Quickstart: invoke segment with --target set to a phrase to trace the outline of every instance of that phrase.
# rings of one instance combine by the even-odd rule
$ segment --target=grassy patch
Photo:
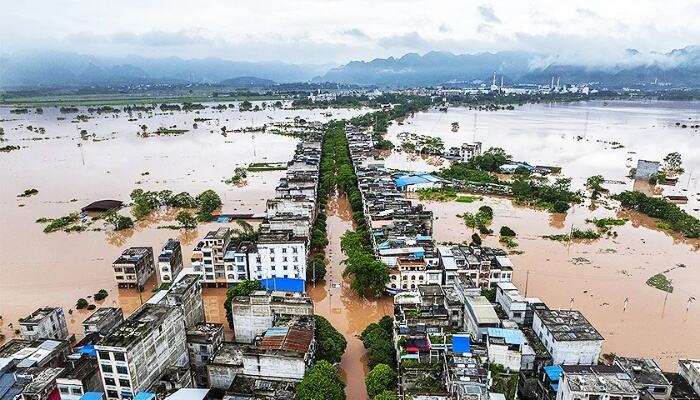
[[[502,236],[499,240],[499,242],[503,244],[509,249],[510,249],[518,247],[518,243],[514,241],[513,237],[507,236]]]
[[[673,292],[672,280],[668,279],[662,272],[651,277],[646,281],[646,284],[659,290],[671,293]]]
[[[457,197],[457,190],[453,188],[431,188],[427,189],[419,189],[417,192],[420,200],[424,200],[441,202],[454,201]]]
[[[250,163],[246,169],[250,172],[260,172],[269,171],[286,170],[287,168],[286,164],[282,163]]]
[[[597,232],[591,229],[582,230],[582,229],[573,228],[571,234],[571,238],[574,239],[595,240],[600,238],[600,234]]]
[[[464,195],[462,196],[458,196],[455,201],[462,203],[472,203],[476,201],[480,201],[484,199],[480,196]]]
[[[566,242],[570,241],[571,239],[569,235],[565,234],[558,234],[554,235],[548,235],[542,236],[543,238],[555,241]]]

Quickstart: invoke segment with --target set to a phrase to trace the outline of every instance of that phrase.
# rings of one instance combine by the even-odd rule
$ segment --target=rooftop
[[[204,238],[205,239],[216,239],[218,240],[223,239],[229,234],[230,230],[231,229],[226,227],[223,227],[219,228],[215,231],[211,231],[206,234]]]
[[[168,291],[169,294],[181,295],[184,293],[192,286],[199,283],[200,279],[200,275],[196,274],[182,274],[179,278],[176,283],[171,286]]]
[[[91,324],[96,324],[101,320],[105,318],[110,318],[116,314],[122,314],[122,309],[115,307],[100,307],[91,315],[86,319],[83,322],[84,325]]]
[[[575,392],[604,393],[615,395],[636,395],[638,392],[629,375],[624,372],[621,368],[613,366],[561,366],[564,372],[563,378],[568,384],[571,390]]]
[[[233,366],[238,366],[242,367],[243,363],[243,351],[246,347],[246,345],[237,344],[232,342],[222,342],[220,346],[211,357],[209,363],[214,364]]]
[[[19,320],[20,324],[34,324],[38,323],[42,320],[47,317],[56,310],[60,310],[62,314],[62,308],[48,307],[40,308],[36,310],[28,316]]]
[[[535,313],[557,341],[601,341],[605,339],[602,336],[590,323],[579,310],[536,310]]]
[[[258,348],[264,351],[286,351],[304,354],[308,351],[314,337],[314,328],[312,318],[306,317],[296,317],[282,326],[276,326],[267,330],[264,334]]]
[[[77,359],[73,359],[68,361],[65,368],[58,377],[59,379],[80,380],[93,374],[98,372],[98,366],[97,361],[86,356],[82,356]]]
[[[50,385],[63,370],[63,368],[32,368],[23,373],[23,375],[30,376],[32,377],[31,382],[25,386],[23,393],[31,394],[36,393],[40,393],[49,385]]]
[[[621,367],[632,378],[635,383],[643,385],[670,385],[670,384],[659,367],[654,360],[650,359],[619,357],[615,357],[615,364]]]
[[[112,264],[137,264],[145,257],[149,256],[152,252],[152,247],[132,247],[123,251],[123,252]]]
[[[186,329],[187,341],[190,342],[192,338],[202,340],[209,342],[213,341],[214,337],[219,334],[223,335],[223,324],[213,323],[200,323],[190,327]]]
[[[138,309],[107,336],[98,342],[97,346],[129,347],[141,338],[149,334],[152,330],[160,325],[171,311],[171,307],[163,305],[146,303]]]

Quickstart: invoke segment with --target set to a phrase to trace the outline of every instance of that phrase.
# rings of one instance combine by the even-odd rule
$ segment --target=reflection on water
[[[585,206],[574,207],[567,215],[559,215],[512,205],[509,199],[486,197],[482,200],[469,204],[453,202],[448,203],[422,202],[436,217],[434,237],[439,242],[456,242],[469,241],[472,233],[456,215],[477,211],[480,206],[487,205],[494,209],[494,219],[490,227],[497,233],[501,226],[510,226],[518,235],[515,239],[522,254],[514,254],[510,256],[515,265],[514,282],[524,292],[527,283],[527,295],[540,298],[552,308],[570,308],[570,299],[574,297],[574,307],[583,311],[605,338],[604,351],[621,355],[651,357],[657,359],[664,370],[674,370],[678,357],[700,357],[700,305],[694,303],[686,313],[688,298],[700,295],[700,267],[699,261],[700,240],[689,240],[670,233],[656,230],[653,219],[633,212],[613,212],[601,207],[592,212]],[[611,228],[619,235],[590,242],[562,243],[541,238],[545,235],[568,233],[572,226],[583,229],[595,227],[585,222],[587,218],[612,217],[630,219],[626,225]],[[674,291],[665,302],[665,293],[646,285],[646,280],[653,275],[669,270],[666,274],[673,281]],[[501,247],[495,234],[482,239],[485,246]],[[623,305],[626,297],[630,302],[623,312]]]
[[[386,315],[392,315],[393,309],[392,298],[384,297],[380,299],[366,299],[355,294],[350,288],[350,281],[342,277],[343,266],[341,263],[345,258],[340,249],[340,238],[348,230],[353,229],[352,222],[352,211],[346,196],[333,196],[328,202],[326,210],[327,216],[327,227],[329,243],[326,249],[327,257],[327,272],[325,281],[307,285],[307,290],[315,305],[315,313],[328,319],[333,326],[346,338],[348,344],[345,352],[341,360],[341,373],[346,385],[346,395],[348,399],[367,399],[367,394],[364,381],[364,377],[368,371],[366,351],[362,342],[358,337],[367,325],[377,321]]]

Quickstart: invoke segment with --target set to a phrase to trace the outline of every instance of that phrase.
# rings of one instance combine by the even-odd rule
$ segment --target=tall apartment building
[[[132,247],[125,250],[113,263],[113,267],[116,279],[119,287],[136,287],[143,286],[146,282],[154,273],[154,260],[153,249],[150,247]]]
[[[206,234],[202,241],[197,244],[192,253],[191,260],[194,271],[202,275],[202,281],[208,287],[226,287],[227,285],[224,258],[225,252],[231,239],[232,231],[226,227],[222,227],[215,231],[211,231]]]
[[[148,303],[143,305],[112,332],[95,345],[104,388],[107,399],[119,399],[132,398],[158,380],[169,368],[187,366],[188,358],[182,308]]]
[[[28,316],[19,320],[20,328],[22,336],[26,339],[32,341],[40,339],[65,339],[69,336],[65,315],[62,308],[45,307],[36,310]]]
[[[198,274],[185,274],[170,287],[160,303],[171,306],[176,306],[181,307],[186,328],[205,322],[205,315],[200,278]]]
[[[179,240],[169,239],[168,240],[163,247],[159,256],[158,257],[158,262],[157,275],[160,283],[171,283],[177,276],[183,268],[183,262],[181,246]]]
[[[250,279],[289,278],[306,279],[307,256],[306,251],[307,238],[294,236],[291,231],[271,231],[261,234],[258,240],[256,252],[249,256],[249,273]]]
[[[240,343],[252,343],[257,336],[274,326],[276,318],[283,315],[290,316],[313,315],[313,304],[309,297],[298,293],[257,291],[248,296],[242,296],[236,297],[232,300],[231,309],[236,341]]]
[[[195,384],[199,387],[209,387],[209,383],[206,366],[209,360],[219,347],[223,341],[223,325],[214,323],[201,323],[186,329],[186,337],[189,356],[190,368]]]

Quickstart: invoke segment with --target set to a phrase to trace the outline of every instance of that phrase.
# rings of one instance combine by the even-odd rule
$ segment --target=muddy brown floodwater
[[[700,357],[700,303],[693,303],[686,312],[689,297],[700,298],[700,240],[690,240],[655,229],[655,223],[649,218],[635,213],[615,211],[600,207],[593,211],[586,206],[578,206],[571,209],[567,215],[550,213],[513,205],[507,198],[484,197],[482,201],[467,204],[455,202],[442,203],[422,202],[435,216],[435,240],[439,242],[458,242],[469,241],[473,231],[465,225],[459,216],[465,212],[476,212],[480,206],[487,205],[494,209],[494,219],[490,226],[495,235],[482,237],[484,246],[503,247],[498,241],[498,231],[501,226],[508,226],[518,234],[515,240],[519,245],[516,250],[523,253],[509,255],[514,264],[514,282],[523,293],[527,286],[527,296],[539,298],[555,309],[569,309],[573,298],[573,307],[581,310],[606,339],[602,350],[620,355],[650,357],[656,359],[664,370],[675,370],[677,358]],[[546,235],[569,233],[572,227],[587,229],[596,227],[584,221],[588,218],[612,217],[630,219],[625,225],[613,227],[618,236],[591,241],[564,243],[541,238]],[[674,290],[666,299],[666,293],[645,284],[648,278],[662,272],[673,281]],[[624,311],[625,298],[629,303]]]
[[[307,291],[314,302],[316,314],[325,317],[347,339],[347,347],[340,364],[342,377],[346,383],[345,393],[348,399],[368,399],[364,379],[368,371],[366,350],[359,336],[368,325],[379,321],[384,315],[392,315],[393,311],[392,298],[384,297],[377,300],[370,300],[360,297],[351,290],[349,281],[341,276],[344,266],[340,264],[345,258],[340,249],[340,238],[347,231],[353,229],[352,214],[349,202],[345,196],[332,196],[326,206],[327,222],[327,232],[329,243],[326,249],[327,259],[327,272],[324,281],[319,281],[316,285],[307,283]]]
[[[234,169],[256,162],[286,162],[292,157],[298,138],[262,133],[236,133],[231,130],[277,122],[291,122],[297,117],[310,121],[327,121],[326,109],[304,110],[267,109],[257,112],[219,111],[209,108],[196,112],[161,112],[125,114],[90,114],[83,106],[78,113],[89,115],[87,121],[73,121],[77,113],[64,114],[54,107],[44,108],[43,113],[11,114],[9,108],[0,106],[0,125],[3,129],[2,145],[21,146],[19,150],[0,154],[0,261],[0,332],[10,339],[18,327],[18,319],[43,306],[61,306],[67,311],[74,308],[78,298],[88,298],[101,289],[106,289],[110,295],[98,305],[123,307],[126,316],[152,295],[150,290],[155,284],[154,277],[140,297],[135,289],[117,289],[111,265],[124,248],[131,246],[152,246],[156,254],[169,237],[181,240],[185,265],[189,265],[192,248],[205,233],[225,225],[236,228],[235,224],[204,223],[191,231],[161,229],[157,226],[172,224],[175,210],[159,213],[137,223],[135,228],[119,232],[101,231],[42,233],[43,225],[35,222],[38,218],[64,216],[96,200],[113,199],[128,201],[132,189],[186,191],[194,195],[211,188],[222,197],[224,213],[247,213],[264,211],[266,199],[274,197],[276,184],[285,171],[249,172],[246,186],[227,185],[223,181],[234,174]],[[225,322],[225,289],[204,289],[206,318],[212,322]],[[151,132],[160,127],[174,127],[190,130],[182,135],[139,137],[142,124]],[[82,322],[91,312],[82,310],[69,315],[69,331],[82,338]],[[332,110],[333,118],[343,118],[361,114],[367,110]],[[25,189],[37,188],[39,194],[29,197],[18,197]],[[84,141],[79,133],[83,128],[89,134]],[[224,136],[220,130],[225,126],[228,132]],[[122,215],[128,215],[130,210],[122,210]],[[92,227],[103,227],[97,221]]]

